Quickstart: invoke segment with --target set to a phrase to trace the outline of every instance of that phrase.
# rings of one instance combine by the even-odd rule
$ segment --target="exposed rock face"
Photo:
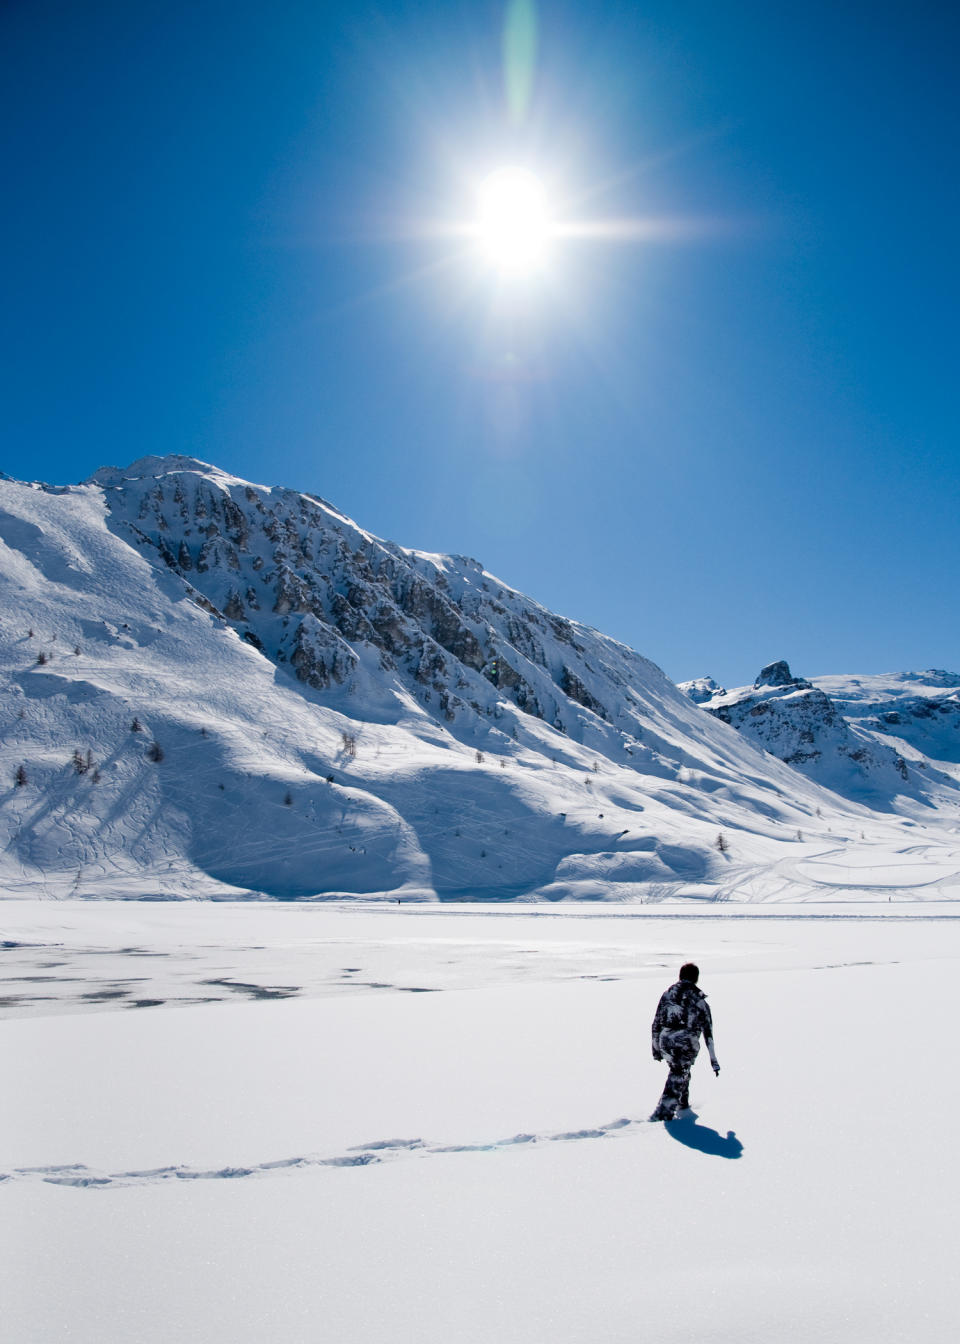
[[[326,689],[332,682],[343,682],[355,668],[358,659],[350,647],[332,631],[309,613],[297,627],[290,662],[300,679],[316,689]]]
[[[793,677],[788,664],[785,660],[779,660],[767,665],[760,672],[754,683],[755,689],[764,686],[790,686],[807,688],[812,684],[802,679]]]
[[[763,667],[753,686],[716,694],[698,701],[707,711],[744,734],[758,746],[838,792],[857,794],[871,789],[895,791],[909,780],[908,765],[899,751],[847,721],[831,698],[809,681],[793,676],[786,661],[780,660]]]
[[[604,718],[608,717],[607,712],[604,707],[588,690],[582,681],[571,669],[564,665],[561,671],[559,684],[565,695]]]
[[[243,640],[318,692],[369,690],[373,671],[390,673],[442,722],[501,717],[505,699],[529,717],[546,721],[577,741],[597,739],[597,748],[628,759],[644,734],[642,717],[623,689],[651,668],[647,661],[593,631],[548,611],[495,579],[472,557],[424,555],[377,539],[316,497],[287,490],[253,486],[189,458],[145,459],[125,469],[104,469],[92,479],[103,488],[115,531],[180,576],[191,598],[234,626]],[[646,734],[647,755],[633,759],[654,759],[655,745]]]

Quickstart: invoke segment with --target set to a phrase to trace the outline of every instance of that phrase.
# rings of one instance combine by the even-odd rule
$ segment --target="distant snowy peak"
[[[884,734],[889,739],[899,739],[934,761],[960,764],[960,676],[947,671],[931,669],[926,671],[856,676],[832,676],[815,678],[815,684],[832,698],[847,720],[867,730]]]
[[[105,466],[93,473],[84,483],[108,486],[119,486],[125,482],[149,479],[158,480],[174,472],[194,472],[212,477],[227,475],[214,466],[189,456],[173,454],[164,456],[145,456],[124,467]]]
[[[851,703],[878,704],[898,699],[924,697],[940,698],[960,692],[960,675],[939,669],[929,669],[924,671],[861,675],[835,675],[813,678],[814,683],[824,689],[836,699]]]
[[[706,711],[739,731],[753,743],[820,783],[850,797],[879,792],[897,792],[909,779],[907,764],[899,751],[846,720],[834,700],[822,688],[792,674],[785,659],[765,665],[752,686],[717,692],[699,702]]]
[[[699,678],[679,683],[678,688],[696,704],[704,704],[715,696],[726,695],[726,690],[710,676],[705,676]]]
[[[906,682],[924,685],[939,689],[947,687],[960,690],[960,674],[951,673],[941,669],[929,669],[924,671],[913,673],[909,672],[901,674],[902,679]]]
[[[791,766],[841,792],[855,794],[865,786],[873,790],[884,777],[889,785],[894,771],[900,788],[910,780],[908,765],[927,773],[912,780],[921,787],[960,761],[960,675],[942,670],[856,676],[842,675],[803,679],[793,675],[785,659],[765,665],[752,686],[726,691],[707,678],[681,684],[679,688],[703,708]]]

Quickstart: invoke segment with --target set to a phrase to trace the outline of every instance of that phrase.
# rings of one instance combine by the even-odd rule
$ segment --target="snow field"
[[[372,946],[394,940],[396,969],[437,978],[437,993],[359,992],[333,997],[9,1020],[0,1029],[0,1065],[10,1087],[1,1114],[4,1316],[16,1344],[68,1339],[89,1344],[165,1344],[172,1339],[420,1344],[506,1340],[537,1344],[637,1341],[945,1341],[955,1336],[954,1193],[958,1162],[948,1121],[960,1100],[960,1081],[950,1065],[960,932],[951,919],[674,919],[366,911],[356,916],[333,910],[257,907],[222,949],[239,980],[256,919],[262,942],[289,940],[312,916],[317,949],[330,940],[359,967]],[[719,1080],[700,1059],[691,1093],[697,1117],[669,1127],[647,1123],[665,1072],[649,1058],[648,1030],[658,994],[687,955],[699,959],[716,1022]],[[550,980],[561,954],[595,967],[630,946],[642,967],[634,979]],[[456,953],[443,985],[444,951],[476,943],[469,989]],[[141,939],[167,910],[138,908]],[[518,948],[527,948],[532,971],[510,983]],[[196,907],[228,927],[232,907]]]

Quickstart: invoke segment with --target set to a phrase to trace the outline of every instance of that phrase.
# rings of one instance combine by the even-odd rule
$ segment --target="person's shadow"
[[[717,1130],[696,1123],[698,1116],[692,1111],[688,1110],[682,1117],[666,1122],[664,1128],[671,1137],[684,1145],[701,1152],[730,1159],[739,1159],[744,1151],[743,1145],[731,1129],[724,1138]]]

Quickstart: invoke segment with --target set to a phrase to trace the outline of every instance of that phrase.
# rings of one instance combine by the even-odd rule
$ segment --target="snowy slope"
[[[843,795],[883,810],[907,810],[912,802],[953,814],[960,803],[956,773],[948,764],[952,751],[960,760],[960,697],[949,688],[950,676],[945,673],[903,674],[899,677],[819,678],[814,682],[793,675],[784,659],[763,668],[752,686],[729,690],[709,687],[707,678],[682,684],[680,689],[710,714],[739,730],[746,738],[810,778]],[[925,756],[920,743],[934,750]]]
[[[917,752],[938,763],[960,764],[960,675],[940,670],[881,675],[814,677],[813,684],[827,694],[850,723],[907,744]]]
[[[60,488],[0,480],[0,772],[0,883],[7,894],[306,897],[316,894],[656,898],[677,894],[720,896],[747,886],[752,897],[817,890],[805,878],[783,875],[818,829],[852,840],[903,825],[820,788],[696,707],[650,661],[595,631],[551,613],[463,557],[429,555],[380,541],[322,501],[293,491],[252,485],[193,459],[172,456],[101,471],[85,485]]]

